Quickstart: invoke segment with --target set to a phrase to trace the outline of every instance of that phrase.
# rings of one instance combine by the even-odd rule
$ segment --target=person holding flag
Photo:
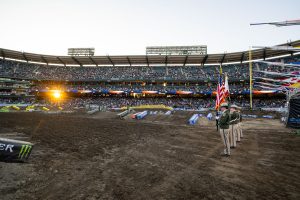
[[[225,85],[222,80],[222,67],[220,66],[219,82],[217,88],[216,101],[216,105],[215,107],[217,111],[221,110],[221,114],[218,120],[218,124],[221,138],[225,147],[224,152],[221,154],[225,156],[230,156],[230,150],[229,131],[230,113],[228,109],[228,105],[225,101],[226,97],[225,89]]]
[[[220,106],[221,111],[222,113],[219,120],[220,134],[222,140],[225,147],[224,152],[220,155],[229,156],[230,156],[230,149],[229,132],[230,115],[230,111],[228,109],[228,104],[226,103],[222,103]]]
[[[231,148],[235,148],[236,147],[237,135],[237,124],[239,120],[239,115],[237,112],[237,106],[235,105],[230,105],[230,114],[229,131],[229,136],[230,146]],[[228,98],[230,101],[230,93],[229,89],[228,78],[227,73],[225,73],[225,77],[224,90],[224,99],[227,101]]]

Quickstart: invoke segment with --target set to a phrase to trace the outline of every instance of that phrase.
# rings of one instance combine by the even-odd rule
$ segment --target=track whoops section
[[[143,120],[120,119],[116,118],[116,113],[98,113],[94,115],[51,115],[35,113],[0,113],[0,135],[10,133],[22,133],[28,137],[28,141],[36,144],[27,164],[0,162],[0,189],[1,199],[130,199],[256,199],[299,199],[300,149],[300,138],[290,134],[290,130],[284,128],[277,120],[269,119],[257,119],[245,120],[244,127],[248,129],[244,131],[245,136],[242,142],[233,150],[231,158],[226,158],[219,155],[222,150],[221,139],[215,129],[213,122],[204,122],[203,118],[198,119],[200,124],[193,126],[187,125],[187,120],[193,114],[149,115]]]

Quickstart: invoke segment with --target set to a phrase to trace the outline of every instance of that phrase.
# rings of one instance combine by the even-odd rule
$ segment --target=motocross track
[[[202,117],[196,126],[186,125],[191,113],[178,112],[169,116],[148,116],[142,120],[127,119],[123,120],[117,118],[115,113],[106,112],[93,115],[26,113],[0,113],[0,137],[5,137],[26,140],[35,144],[28,163],[10,163],[0,162],[0,199],[54,199],[152,199],[300,199],[300,137],[291,134],[291,130],[285,128],[278,120],[262,119],[244,120],[244,138],[237,148],[232,150],[232,157],[221,157],[220,152],[224,149],[220,137],[216,130],[214,121],[210,122]]]

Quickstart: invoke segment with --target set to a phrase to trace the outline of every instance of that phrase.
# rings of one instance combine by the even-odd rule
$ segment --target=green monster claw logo
[[[30,145],[22,145],[18,158],[21,159],[24,157],[25,159],[28,158],[28,154],[30,153],[32,146]]]

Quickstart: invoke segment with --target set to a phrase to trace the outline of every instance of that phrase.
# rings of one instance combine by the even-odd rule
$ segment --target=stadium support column
[[[252,92],[253,88],[252,85],[253,87],[252,78],[252,51],[250,47],[249,52],[249,74],[250,84],[249,82],[250,86],[250,108],[252,111],[253,106],[252,108]]]

